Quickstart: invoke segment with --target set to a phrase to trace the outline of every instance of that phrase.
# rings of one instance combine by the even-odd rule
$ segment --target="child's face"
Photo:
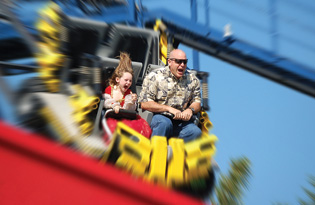
[[[119,87],[120,87],[121,91],[126,92],[132,84],[132,76],[129,72],[125,72],[121,78],[118,78],[117,76],[116,81],[117,82]]]

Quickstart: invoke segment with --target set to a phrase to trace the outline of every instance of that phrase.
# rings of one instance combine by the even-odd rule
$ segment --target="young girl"
[[[132,85],[133,71],[131,64],[131,59],[127,53],[122,52],[120,55],[120,61],[117,67],[109,80],[109,86],[105,90],[103,96],[105,100],[104,107],[108,109],[114,109],[115,113],[119,113],[119,109],[136,110],[137,102],[137,95],[130,90],[130,86]],[[126,124],[130,127],[137,131],[145,137],[150,138],[151,134],[151,129],[148,123],[143,119],[138,114],[136,120],[130,120],[124,119],[120,121]],[[112,133],[116,130],[117,120],[112,118],[107,118],[107,123]]]
[[[117,68],[116,68],[109,81],[109,86],[105,90],[103,96],[105,100],[104,105],[105,108],[110,108],[114,109],[115,113],[118,113],[120,109],[135,110],[136,108],[137,95],[132,93],[130,89],[129,89],[132,84],[133,70],[131,66],[131,61],[127,53],[120,53],[120,62]]]

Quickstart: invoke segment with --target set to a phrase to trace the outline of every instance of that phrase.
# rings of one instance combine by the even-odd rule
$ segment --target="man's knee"
[[[202,132],[200,128],[194,124],[190,124],[190,125],[180,132],[180,136],[179,137],[184,139],[185,142],[187,142],[195,139],[199,137],[200,135],[201,137]]]
[[[194,138],[196,138],[200,136],[201,136],[202,132],[200,128],[196,126],[195,127],[194,134]]]
[[[151,126],[152,128],[159,127],[172,127],[172,121],[168,118],[162,115],[161,115],[158,114],[154,115],[151,122]]]
[[[157,114],[155,115],[154,115],[151,122],[152,136],[157,135],[161,136],[165,136],[169,137],[173,131],[173,128],[172,121],[168,118],[162,115]]]

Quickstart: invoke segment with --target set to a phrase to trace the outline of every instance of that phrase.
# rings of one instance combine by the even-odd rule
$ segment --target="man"
[[[199,112],[201,108],[200,83],[197,77],[193,73],[186,71],[187,64],[187,60],[185,52],[179,49],[175,49],[170,54],[168,61],[168,66],[149,73],[144,79],[142,89],[140,93],[139,100],[142,109],[150,111],[154,113],[151,123],[152,135],[166,136],[167,138],[177,136],[186,142],[192,140],[201,135],[201,131],[198,126],[193,123],[191,117]],[[162,114],[169,113],[174,114],[173,118]]]

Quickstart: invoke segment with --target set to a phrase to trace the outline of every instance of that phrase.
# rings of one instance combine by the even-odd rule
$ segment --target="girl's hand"
[[[132,94],[132,101],[134,104],[137,100],[137,94],[133,93]]]
[[[120,106],[115,106],[113,109],[117,115],[119,112]]]

